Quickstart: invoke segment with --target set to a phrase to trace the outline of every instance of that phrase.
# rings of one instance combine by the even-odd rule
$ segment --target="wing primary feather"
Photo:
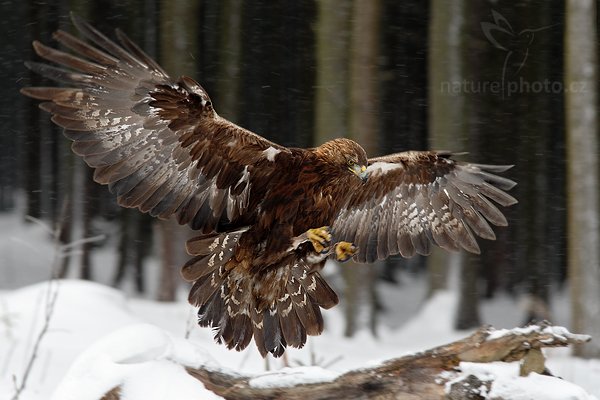
[[[72,95],[80,91],[74,88],[50,87],[26,87],[20,89],[20,93],[26,96],[33,98],[37,100],[54,100],[57,96],[62,95]]]
[[[495,240],[496,236],[492,229],[483,217],[472,207],[462,210],[464,219],[474,232],[477,235],[485,239],[490,240]]]
[[[149,56],[136,44],[120,29],[115,30],[117,37],[123,46],[140,60],[152,69],[166,77],[169,76],[160,65]]]
[[[42,63],[26,61],[24,64],[27,68],[36,73],[47,78],[63,84],[69,85],[73,84],[77,86],[90,86],[93,79],[92,76],[61,68]]]
[[[486,196],[494,201],[499,204],[506,207],[517,203],[517,200],[512,196],[508,194],[494,186],[488,183],[484,182],[482,185],[480,190],[482,194]]]
[[[506,218],[498,209],[495,205],[494,205],[482,195],[477,195],[471,199],[474,209],[479,212],[489,221],[493,224],[497,226],[507,226],[508,224]]]
[[[492,174],[485,172],[480,172],[479,174],[485,181],[502,190],[509,190],[516,186],[516,182],[512,180]]]
[[[502,173],[514,167],[514,165],[496,165],[484,164],[470,163],[471,166],[481,169],[481,170],[496,173]]]
[[[83,59],[68,53],[63,52],[44,45],[36,39],[33,43],[34,50],[39,56],[45,59],[82,72],[93,74],[102,74],[106,69],[106,67]]]
[[[103,65],[111,65],[113,66],[118,64],[119,60],[108,54],[84,42],[70,34],[61,30],[59,30],[53,33],[53,38],[66,47],[82,55]]]
[[[80,32],[88,39],[104,49],[119,59],[133,66],[138,66],[143,68],[147,68],[143,63],[131,55],[121,47],[114,43],[103,34],[89,24],[80,17],[73,13],[71,13],[71,18],[73,23],[79,32]]]

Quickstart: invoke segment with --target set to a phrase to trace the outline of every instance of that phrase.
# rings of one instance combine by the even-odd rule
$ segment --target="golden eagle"
[[[175,81],[120,30],[116,30],[118,45],[75,15],[72,22],[88,43],[60,30],[53,37],[72,53],[53,49],[35,41],[32,45],[39,56],[59,66],[33,62],[25,63],[32,70],[66,86],[22,88],[23,94],[43,101],[39,107],[52,114],[52,121],[65,129],[65,135],[74,142],[71,148],[95,170],[94,179],[116,194],[120,206],[137,208],[159,218],[176,217],[179,224],[188,224],[201,234],[187,242],[187,250],[193,257],[181,268],[184,279],[193,283],[188,300],[198,308],[198,324],[214,328],[216,340],[235,350],[246,349],[253,336],[261,354],[282,355],[286,346],[303,347],[307,335],[319,335],[324,328],[320,308],[327,309],[337,304],[339,298],[319,274],[329,256],[343,262],[352,257],[359,262],[370,262],[396,254],[406,257],[429,253],[431,242],[447,250],[463,249],[475,253],[480,252],[474,234],[486,239],[496,238],[489,224],[507,226],[506,218],[490,200],[507,207],[517,201],[505,192],[516,183],[493,174],[508,170],[507,166],[469,164],[452,160],[449,152],[410,151],[369,159],[361,146],[350,139],[336,139],[311,149],[285,148],[218,116],[208,95],[201,85],[185,75]]]

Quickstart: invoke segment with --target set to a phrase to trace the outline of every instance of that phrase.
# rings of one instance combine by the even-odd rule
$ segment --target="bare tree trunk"
[[[180,232],[181,228],[173,218],[165,221],[160,221],[157,225],[159,232],[158,236],[160,243],[160,253],[161,265],[157,298],[160,301],[174,301],[176,298],[176,291],[179,278],[178,271],[181,264],[181,258],[176,255],[181,252]]]
[[[25,154],[24,170],[24,188],[26,199],[25,216],[30,216],[36,218],[40,218],[41,199],[40,158],[40,128],[42,124],[40,120],[40,110],[35,100],[30,98],[26,99],[25,128],[24,150]],[[28,20],[37,22],[30,25],[30,38],[40,38],[42,31],[41,27],[43,19],[43,8],[33,3],[29,3],[28,8]],[[42,78],[36,73],[29,71],[29,79],[31,86],[41,86]],[[33,59],[34,53],[32,48],[26,59]]]
[[[61,224],[61,228],[59,231],[59,235],[58,240],[64,245],[71,242],[73,221],[72,220],[72,204],[71,197],[68,195],[72,192],[69,190],[66,195],[62,197],[63,205],[63,213],[62,220],[57,220],[54,224]],[[57,274],[57,279],[62,279],[66,278],[71,257],[69,254],[65,254],[61,259]],[[71,189],[72,182],[67,186]],[[72,173],[70,177],[72,179]]]
[[[317,65],[315,99],[315,132],[313,137],[314,145],[319,145],[334,138],[346,136],[349,130],[348,109],[348,71],[351,1],[345,0],[341,1],[319,0],[316,29],[316,59]],[[346,313],[346,334],[351,335],[354,330],[354,318],[353,311],[357,308],[353,303],[355,297],[351,288],[354,287],[355,268],[347,268],[347,265],[342,265],[342,273],[347,289],[344,293],[344,301]]]
[[[196,62],[192,55],[199,52],[198,43],[198,25],[196,21],[199,15],[199,1],[177,0],[162,0],[161,5],[161,41],[160,45],[161,63],[167,72],[175,77],[182,75],[196,76]],[[182,256],[184,252],[180,232],[186,230],[172,219],[165,221],[158,221],[159,240],[161,244],[161,269],[158,294],[158,301],[174,301],[178,279],[178,269],[181,265]]]
[[[456,82],[460,82],[464,76],[461,54],[461,34],[463,27],[463,11],[465,6],[463,1],[447,2],[432,0],[430,4],[429,57],[428,61],[429,81],[429,112],[428,116],[429,138],[429,147],[438,150],[456,150],[457,146],[464,144],[466,125],[464,121],[465,111],[464,99],[461,93],[454,93],[446,89]],[[429,287],[428,291],[430,296],[436,291],[445,289],[447,285],[449,266],[451,262],[450,257],[446,252],[435,247],[427,260]]]
[[[316,38],[317,42],[317,81],[315,93],[316,102],[315,117],[315,128],[314,145],[319,145],[334,138],[346,136],[348,132],[348,67],[350,28],[351,2],[347,0],[338,1],[328,0],[318,0],[318,14]]]
[[[29,112],[32,108],[31,99],[24,96],[17,95],[18,89],[23,84],[15,79],[8,83],[7,77],[25,76],[22,63],[15,59],[9,63],[10,57],[6,57],[2,67],[1,75],[4,83],[0,89],[0,109],[12,111],[6,118],[0,118],[0,129],[4,134],[0,135],[0,212],[14,211],[17,189],[24,189],[25,171],[27,167],[24,155],[25,146],[26,130],[31,119]],[[29,21],[29,3],[21,2],[3,2],[2,7],[3,19],[2,23],[5,41],[2,46],[4,55],[13,54],[19,59],[28,59],[34,54],[29,44],[33,30],[32,24],[23,22]],[[12,130],[21,134],[7,134]]]
[[[240,79],[241,41],[241,27],[242,7],[241,0],[222,0],[220,5],[219,16],[219,36],[221,41],[219,49],[219,64],[217,88],[219,113],[229,120],[234,121],[238,120],[238,106]]]
[[[429,21],[429,3],[422,0],[382,0],[382,19],[380,23],[382,34],[380,99],[381,109],[381,139],[380,154],[386,154],[409,150],[427,150],[427,83],[428,35],[429,25],[422,21]],[[390,257],[382,261],[383,267],[379,274],[379,278],[393,284],[403,285],[397,271],[424,271],[426,266],[426,257],[418,255],[410,259]]]
[[[83,193],[82,198],[83,202],[82,207],[82,231],[81,238],[88,238],[93,236],[92,223],[94,211],[95,199],[94,193],[96,190],[96,184],[93,179],[93,174],[91,169],[84,165],[84,174]],[[80,272],[80,277],[83,279],[92,280],[93,276],[92,271],[93,266],[92,265],[91,253],[93,244],[92,242],[84,242],[81,247]]]
[[[193,54],[199,51],[198,46],[198,27],[196,21],[199,15],[199,0],[162,0],[160,8],[161,12],[160,23],[161,21],[160,31],[161,41],[160,46],[161,64],[169,74],[175,77],[185,74],[190,76],[194,76],[196,71],[196,62]]]
[[[131,245],[131,230],[132,218],[131,211],[137,212],[137,210],[133,210],[122,208],[118,214],[118,221],[120,229],[117,250],[117,262],[112,281],[112,286],[117,287],[121,284],[126,275],[127,266],[130,258],[129,246]]]
[[[600,292],[600,269],[599,206],[598,193],[599,173],[598,169],[597,68],[596,41],[597,43],[596,3],[591,1],[568,0],[566,9],[565,62],[566,122],[567,126],[568,188],[568,261],[572,303],[573,328],[585,330],[595,336],[600,336],[600,304],[597,297]],[[580,356],[591,357],[600,357],[600,345],[597,341],[585,346],[576,346],[575,353]]]
[[[481,325],[479,309],[479,299],[480,295],[478,289],[478,271],[479,261],[477,257],[470,254],[464,254],[464,257],[461,257],[460,264],[459,299],[456,318],[455,319],[454,328],[461,330],[471,329]]]
[[[354,1],[352,12],[351,40],[350,51],[350,81],[349,90],[350,94],[349,123],[350,135],[365,148],[367,154],[376,154],[378,150],[380,133],[379,118],[378,74],[379,40],[379,21],[381,17],[381,5],[379,0],[370,1]],[[376,295],[375,290],[376,268],[374,264],[356,265],[351,261],[342,267],[346,280],[346,335],[350,336],[359,328],[366,326],[375,334],[376,325]]]
[[[468,14],[467,4],[463,1],[447,2],[431,1],[431,8],[429,69],[430,73],[429,92],[430,97],[429,120],[429,141],[431,149],[458,151],[469,151],[475,147],[470,139],[470,126],[469,101],[475,101],[472,96],[452,89],[460,82],[467,78],[466,29],[465,19]],[[460,266],[459,296],[459,308],[456,318],[455,326],[459,329],[467,329],[480,325],[478,302],[479,297],[477,288],[478,272],[478,262],[470,255],[449,254],[435,247],[427,261],[429,277],[429,295],[447,287],[448,273],[451,264],[455,263]]]
[[[74,187],[78,187],[75,183],[75,162],[82,162],[75,158],[74,154],[71,150],[69,141],[65,140],[61,132],[57,138],[59,145],[57,151],[59,154],[60,164],[57,172],[59,184],[59,189],[57,195],[57,204],[62,205],[63,209],[62,212],[55,212],[56,216],[62,218],[62,220],[55,220],[54,225],[60,223],[62,227],[59,239],[63,245],[72,242],[73,224]],[[72,256],[67,253],[62,258],[60,267],[58,273],[58,278],[65,278],[68,272],[68,269]]]
[[[539,94],[528,90],[522,90],[515,99],[504,99],[513,106],[515,118],[519,121],[516,128],[520,135],[518,145],[519,162],[518,169],[519,206],[517,211],[518,217],[519,256],[517,260],[517,268],[522,271],[521,280],[529,299],[524,322],[535,320],[542,320],[549,317],[549,298],[550,278],[555,273],[551,261],[552,252],[547,249],[550,223],[548,219],[551,199],[555,195],[547,196],[548,191],[554,191],[554,186],[559,186],[560,182],[549,182],[551,175],[550,164],[553,163],[550,151],[549,141],[556,124],[552,119],[552,93]],[[506,65],[506,84],[525,82],[534,84],[550,77],[550,67],[553,61],[553,55],[549,50],[552,40],[551,31],[541,31],[532,43],[527,60],[523,62],[521,71],[511,76],[510,66]],[[551,13],[554,6],[546,1],[544,4],[528,4],[524,6],[520,23],[517,14],[515,22],[528,27],[547,27],[551,25]]]
[[[146,258],[151,252],[153,239],[152,234],[152,229],[153,221],[149,215],[139,214],[135,216],[135,231],[134,258],[133,262],[134,270],[134,277],[135,287],[138,293],[145,293],[146,291],[144,268],[144,262]]]

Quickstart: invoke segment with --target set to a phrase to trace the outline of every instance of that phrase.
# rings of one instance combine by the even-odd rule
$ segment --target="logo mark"
[[[506,18],[496,11],[492,10],[493,23],[489,22],[481,22],[481,28],[488,41],[497,48],[506,52],[502,70],[502,88],[504,88],[506,79],[516,76],[524,66],[529,56],[530,47],[534,41],[536,33],[552,28],[555,24],[535,29],[524,29],[518,32],[516,32]]]

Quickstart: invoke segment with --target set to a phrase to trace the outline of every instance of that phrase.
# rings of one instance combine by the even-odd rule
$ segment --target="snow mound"
[[[107,333],[131,324],[140,322],[129,310],[124,296],[118,291],[101,285],[85,281],[67,280],[56,282],[52,288],[45,282],[8,292],[0,292],[0,393],[14,393],[13,376],[20,385],[35,342],[44,323],[46,306],[49,296],[49,290],[58,292],[48,329],[41,342],[24,391],[21,396],[21,400],[45,398],[54,390],[68,368],[80,353]]]
[[[184,340],[174,338],[157,327],[147,324],[138,324],[121,329],[103,338],[82,353],[69,370],[52,397],[53,400],[96,400],[115,387],[120,387],[123,399],[197,399],[220,398],[205,389],[201,382],[191,377],[185,370],[185,366],[198,368],[201,361],[213,363],[204,351]]]
[[[122,399],[211,399],[219,398],[186,372],[185,367],[203,367],[233,374],[235,370],[249,377],[252,387],[263,388],[329,381],[350,370],[376,365],[388,359],[423,350],[464,337],[466,332],[453,331],[450,318],[455,311],[456,296],[450,292],[442,292],[432,298],[400,330],[381,327],[379,338],[363,331],[351,338],[343,338],[343,318],[340,308],[325,312],[327,329],[320,337],[311,337],[305,349],[291,349],[288,357],[291,364],[311,365],[314,358],[320,366],[287,368],[265,372],[265,363],[253,345],[243,352],[228,351],[224,346],[215,344],[210,330],[197,328],[190,331],[189,340],[183,338],[186,333],[186,319],[194,319],[195,311],[184,302],[168,303],[128,299],[120,292],[95,283],[73,280],[58,281],[58,295],[49,328],[40,345],[35,362],[20,400],[65,399],[97,399],[115,387],[120,387]],[[549,370],[577,384],[543,376],[518,377],[518,365],[499,366],[463,363],[460,371],[444,378],[464,379],[473,373],[482,381],[496,379],[489,394],[515,400],[530,399],[566,399],[595,400],[576,384],[597,396],[600,392],[598,378],[600,364],[599,360],[581,360],[570,357],[564,348],[548,353]],[[13,376],[20,383],[34,343],[43,324],[49,287],[47,282],[16,290],[0,292],[0,398],[10,398],[14,392]],[[282,361],[270,359],[271,368],[279,369]]]

